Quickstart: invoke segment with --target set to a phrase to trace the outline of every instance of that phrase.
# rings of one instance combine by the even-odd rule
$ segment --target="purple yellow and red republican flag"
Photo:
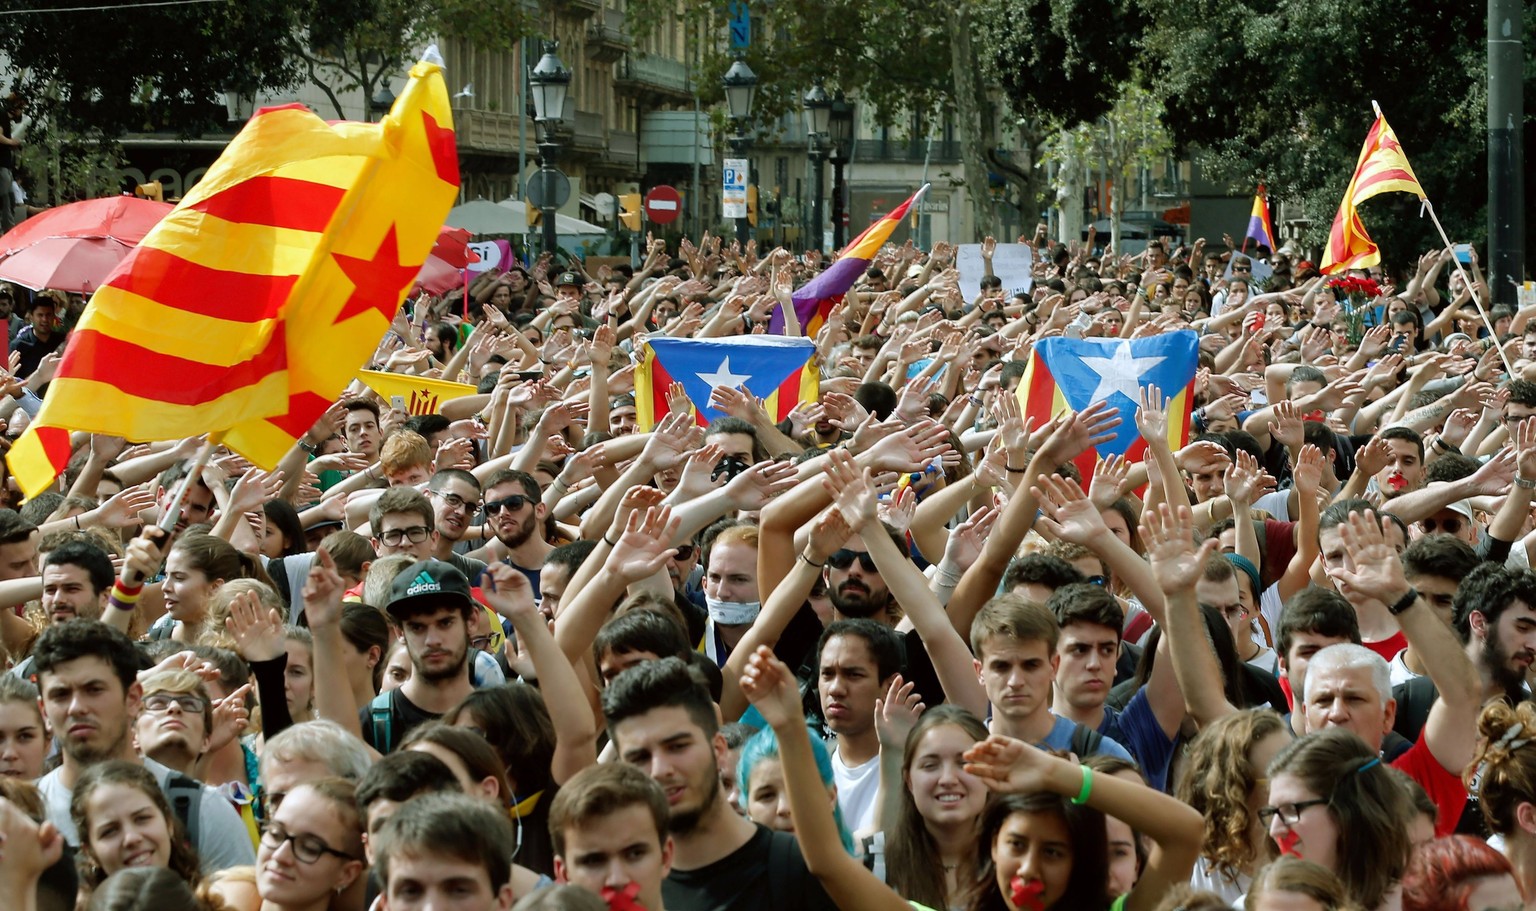
[[[1190,434],[1195,375],[1198,363],[1198,336],[1189,329],[1138,339],[1079,339],[1056,337],[1043,339],[1034,346],[1017,392],[1023,415],[1037,428],[1060,413],[1081,411],[1102,400],[1117,409],[1122,421],[1111,439],[1084,453],[1076,463],[1085,481],[1091,477],[1094,465],[1103,456],[1120,455],[1133,462],[1143,459],[1147,443],[1138,433],[1134,419],[1138,408],[1141,387],[1156,385],[1167,399],[1168,443],[1175,451],[1187,444]]]
[[[635,374],[636,421],[641,431],[648,431],[672,410],[667,396],[672,383],[680,383],[700,426],[725,415],[709,405],[711,393],[715,387],[744,388],[753,396],[762,400],[766,411],[776,422],[785,420],[798,404],[819,399],[819,377],[815,359],[816,345],[811,339],[764,334],[710,339],[655,337],[646,340]]]
[[[925,184],[914,195],[890,212],[878,219],[852,241],[826,270],[793,292],[792,299],[802,336],[814,338],[834,305],[848,292],[868,268],[873,258],[906,216],[919,205],[930,185]],[[770,318],[768,332],[772,335],[784,335],[786,325],[782,309],[776,306]]]
[[[1275,236],[1265,188],[1261,183],[1257,189],[1244,239],[1243,249],[1246,250],[1248,240],[1253,240],[1262,247],[1266,247],[1272,252],[1278,249],[1275,243]]]
[[[325,410],[369,357],[413,283],[456,196],[459,180],[456,141],[442,68],[428,51],[429,62],[418,63],[390,113],[379,123],[328,123],[300,104],[258,111],[179,205],[152,229],[92,298],[73,333],[39,416],[7,455],[10,468],[28,497],[45,490],[68,460],[72,430],[109,434],[137,441],[175,439],[208,433],[263,468],[272,468]]]
[[[1426,194],[1416,177],[1397,138],[1379,111],[1361,149],[1357,164],[1331,228],[1320,270],[1325,274],[1377,265],[1380,261],[1379,249],[1369,236],[1357,210],[1361,203],[1375,196],[1389,192],[1407,192],[1425,200]]]

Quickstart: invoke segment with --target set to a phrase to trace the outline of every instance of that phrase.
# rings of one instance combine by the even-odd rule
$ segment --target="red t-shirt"
[[[1444,768],[1434,756],[1421,736],[1408,750],[1391,763],[1393,767],[1405,773],[1422,787],[1438,808],[1438,816],[1435,837],[1443,837],[1454,833],[1463,812],[1468,796],[1463,783],[1459,777]]]
[[[1400,631],[1387,639],[1373,642],[1363,642],[1364,646],[1379,655],[1390,664],[1395,657],[1409,644],[1405,635]]]

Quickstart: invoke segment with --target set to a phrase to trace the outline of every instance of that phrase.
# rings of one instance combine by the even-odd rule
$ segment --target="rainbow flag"
[[[300,104],[259,110],[175,209],[155,226],[92,298],[70,340],[39,416],[7,455],[11,470],[28,497],[45,490],[69,460],[71,430],[110,434],[136,441],[165,440],[210,433],[260,467],[271,469],[335,399],[374,350],[417,275],[457,194],[459,178],[456,141],[446,87],[438,63],[419,62],[389,115],[380,123],[328,123]]]
[[[716,386],[745,387],[753,396],[765,400],[766,409],[775,421],[784,421],[798,404],[819,399],[819,379],[815,357],[815,344],[811,339],[769,335],[753,335],[714,339],[652,338],[646,341],[635,374],[635,396],[638,427],[646,432],[671,411],[666,396],[672,382],[682,383],[698,423],[702,426],[725,414],[708,406],[711,392]]]
[[[1036,427],[1065,411],[1080,411],[1097,402],[1106,401],[1118,410],[1122,422],[1112,439],[1085,453],[1077,463],[1086,482],[1100,456],[1116,454],[1135,462],[1143,458],[1147,443],[1138,433],[1134,422],[1141,386],[1156,385],[1170,400],[1168,442],[1175,451],[1187,444],[1190,433],[1195,374],[1198,361],[1198,336],[1194,331],[1183,330],[1140,339],[1074,339],[1054,336],[1036,343],[1017,393],[1025,419],[1033,418]]]
[[[1325,274],[1377,265],[1380,261],[1379,248],[1370,238],[1357,210],[1359,204],[1377,195],[1388,192],[1408,192],[1425,200],[1426,194],[1415,176],[1395,135],[1383,116],[1378,113],[1362,147],[1355,172],[1350,181],[1332,226],[1320,270]]]
[[[910,211],[914,211],[930,185],[925,184],[913,196],[872,224],[852,241],[826,270],[793,292],[792,298],[803,337],[814,338],[834,304],[838,302],[865,272],[873,258]],[[775,307],[768,328],[769,335],[783,335],[786,328],[781,307]]]
[[[1259,185],[1255,196],[1247,230],[1244,236],[1244,250],[1246,250],[1247,241],[1251,239],[1261,246],[1266,247],[1272,252],[1278,249],[1276,242],[1264,185]]]

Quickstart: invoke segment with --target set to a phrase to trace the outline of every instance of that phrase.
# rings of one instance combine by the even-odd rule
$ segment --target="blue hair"
[[[743,745],[738,765],[738,780],[744,806],[750,801],[751,773],[760,760],[767,759],[778,759],[780,755],[779,744],[772,728],[764,728],[755,734]],[[809,739],[819,775],[823,785],[829,788],[834,786],[833,771],[830,754],[823,740],[812,731]],[[834,801],[833,814],[842,844],[850,854],[855,854],[853,838],[846,825],[839,805]]]

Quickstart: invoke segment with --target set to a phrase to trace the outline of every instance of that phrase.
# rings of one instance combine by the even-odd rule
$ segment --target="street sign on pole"
[[[739,219],[747,217],[747,187],[750,164],[747,159],[727,158],[722,161],[722,197],[723,219]]]
[[[748,48],[751,43],[751,22],[747,0],[732,0],[728,8],[729,20],[729,45],[732,50],[739,50]]]
[[[667,185],[660,185],[651,189],[645,199],[645,213],[648,220],[656,224],[669,224],[677,220],[681,214],[681,195],[674,187]]]
[[[537,209],[557,209],[565,205],[570,196],[570,182],[564,173],[553,167],[544,167],[530,175],[527,187],[528,201]]]

